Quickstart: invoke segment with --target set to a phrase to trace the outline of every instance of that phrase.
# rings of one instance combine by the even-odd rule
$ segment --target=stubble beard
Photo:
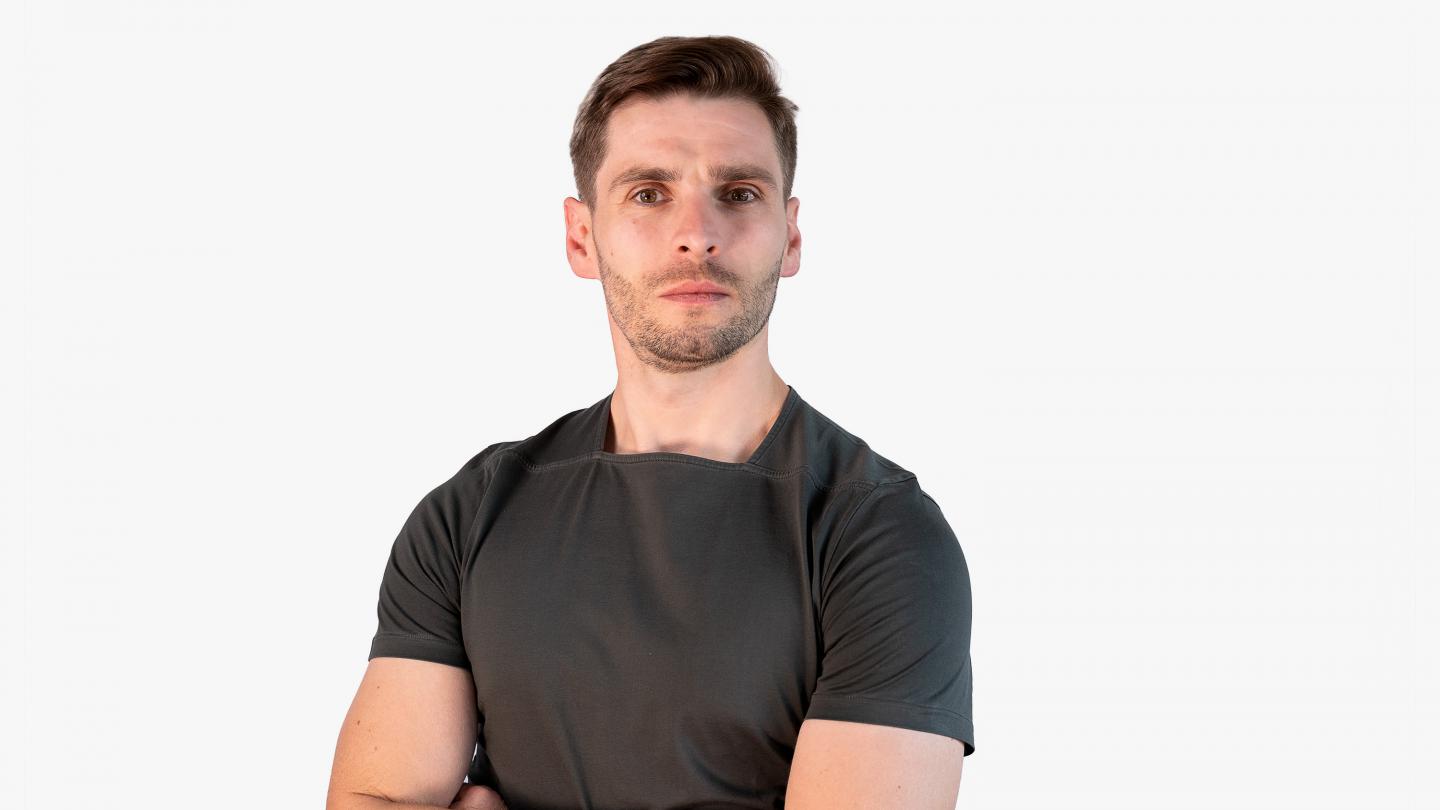
[[[739,311],[717,324],[712,324],[714,317],[706,307],[685,311],[659,299],[651,292],[636,286],[608,266],[597,241],[597,262],[606,304],[612,318],[639,360],[649,366],[664,373],[683,373],[698,370],[724,361],[749,343],[765,327],[775,302],[783,257],[776,260],[770,272],[748,287],[722,266],[710,260],[704,263],[705,277],[738,293]],[[719,306],[731,306],[728,301]]]

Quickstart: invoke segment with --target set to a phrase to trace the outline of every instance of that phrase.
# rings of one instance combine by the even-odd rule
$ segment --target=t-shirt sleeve
[[[471,516],[466,514],[474,499],[467,491],[467,477],[464,470],[426,495],[414,508],[393,543],[381,580],[377,609],[378,626],[370,647],[369,659],[382,656],[420,659],[470,669],[470,663],[464,646],[460,616],[460,547]]]
[[[818,680],[805,717],[882,724],[950,736],[963,742],[965,757],[975,750],[972,716],[971,595],[968,567],[961,546],[936,502],[912,479],[875,486],[855,507],[823,562],[820,611],[823,652]]]

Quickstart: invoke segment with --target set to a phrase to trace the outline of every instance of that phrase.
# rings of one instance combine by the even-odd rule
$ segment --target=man
[[[615,390],[595,404],[566,414],[528,438],[492,443],[419,502],[395,542],[382,581],[370,663],[339,737],[327,806],[333,810],[454,806],[473,808],[953,808],[965,755],[972,752],[969,577],[964,555],[944,516],[913,476],[813,409],[768,362],[768,323],[779,281],[799,269],[798,199],[790,196],[795,168],[795,105],[779,94],[767,53],[734,37],[665,37],[630,50],[600,75],[581,106],[570,145],[580,199],[565,199],[567,257],[576,275],[601,281],[619,373]]]

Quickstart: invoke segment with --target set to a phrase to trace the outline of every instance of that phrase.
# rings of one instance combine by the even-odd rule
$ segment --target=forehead
[[[680,95],[658,100],[641,97],[631,98],[612,112],[607,129],[606,154],[598,175],[604,179],[634,164],[672,165],[690,161],[737,163],[754,163],[772,168],[778,178],[779,162],[769,121],[757,103],[739,99],[711,99]]]

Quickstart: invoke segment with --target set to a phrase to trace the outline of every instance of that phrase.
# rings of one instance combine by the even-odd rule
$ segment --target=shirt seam
[[[584,454],[543,464],[537,464],[520,450],[513,448],[504,448],[495,453],[496,457],[505,454],[511,454],[530,472],[544,472],[590,461],[597,461],[613,464],[641,464],[650,463],[683,464],[715,470],[753,474],[772,479],[782,479],[804,474],[817,489],[833,490],[851,486],[882,486],[901,483],[917,477],[915,473],[907,471],[902,478],[880,480],[866,479],[852,479],[827,485],[821,482],[807,464],[784,471],[770,469],[751,462],[733,463],[724,463],[695,458],[665,457],[629,458],[624,454],[617,456],[611,453],[608,457],[600,451],[590,451]]]
[[[425,641],[463,650],[463,646],[451,640],[438,637],[412,633],[388,631],[384,631],[375,633],[375,638],[388,637],[395,637]]]
[[[874,483],[873,488],[861,498],[845,517],[844,522],[836,536],[835,547],[838,553],[842,548],[846,533],[855,517],[864,505],[880,488],[905,483],[917,477],[912,474],[900,480]]]
[[[831,698],[841,698],[866,702],[898,705],[910,708],[945,714],[963,720],[973,722],[970,716],[946,708],[897,700],[839,693],[825,693],[812,696],[812,703],[817,700],[823,700]]]

